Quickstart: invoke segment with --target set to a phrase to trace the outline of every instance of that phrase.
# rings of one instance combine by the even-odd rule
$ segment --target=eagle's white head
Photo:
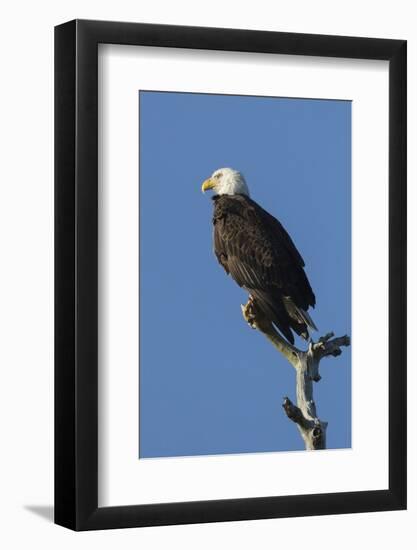
[[[249,196],[249,190],[244,177],[241,173],[231,168],[221,168],[214,171],[211,177],[205,180],[202,185],[202,190],[203,194],[207,189],[212,189],[216,195],[230,195],[241,194]]]

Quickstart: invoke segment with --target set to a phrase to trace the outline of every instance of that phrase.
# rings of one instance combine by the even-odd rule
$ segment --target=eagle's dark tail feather
[[[293,327],[296,323],[292,320],[283,306],[282,301],[273,299],[269,293],[258,289],[250,289],[250,295],[254,298],[257,305],[261,311],[279,330],[285,337],[289,343],[294,344],[294,337],[291,328],[292,328],[299,334],[298,330]]]
[[[297,325],[303,326],[306,330],[307,336],[305,336],[297,331],[295,331],[306,339],[310,338],[309,337],[308,332],[308,327],[316,331],[318,330],[315,324],[309,314],[302,308],[296,305],[291,297],[287,296],[283,296],[282,301],[284,305],[286,310],[291,318],[291,319],[295,321]]]
[[[290,297],[272,295],[265,291],[251,288],[250,292],[256,303],[265,316],[273,323],[291,344],[294,344],[294,337],[291,329],[297,334],[306,340],[310,339],[309,328],[317,330],[316,326],[308,313],[294,304]]]
[[[298,311],[302,318],[303,318],[304,324],[305,322],[307,326],[316,331],[318,330],[314,322],[308,312],[300,308],[298,308]]]

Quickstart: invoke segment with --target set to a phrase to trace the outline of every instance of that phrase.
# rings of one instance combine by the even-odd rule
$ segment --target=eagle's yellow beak
[[[215,181],[211,178],[207,178],[203,183],[201,188],[203,193],[206,191],[215,187]]]

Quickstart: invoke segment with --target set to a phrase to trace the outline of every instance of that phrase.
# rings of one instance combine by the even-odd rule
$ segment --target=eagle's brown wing
[[[305,330],[305,320],[299,310],[306,310],[315,304],[315,297],[304,271],[304,262],[290,237],[279,221],[272,216],[251,199],[243,195],[223,195],[215,198],[214,221],[214,251],[220,263],[239,285],[247,289],[254,297],[258,296],[258,300],[265,303],[270,315],[273,311],[282,331],[288,339],[289,328],[283,325],[288,325],[301,335]],[[288,320],[288,315],[294,321]]]

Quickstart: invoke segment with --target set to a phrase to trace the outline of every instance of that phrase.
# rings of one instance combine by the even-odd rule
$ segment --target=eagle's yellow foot
[[[250,295],[248,301],[245,305],[241,305],[242,313],[245,320],[249,325],[252,329],[256,329],[256,308],[254,300]]]

